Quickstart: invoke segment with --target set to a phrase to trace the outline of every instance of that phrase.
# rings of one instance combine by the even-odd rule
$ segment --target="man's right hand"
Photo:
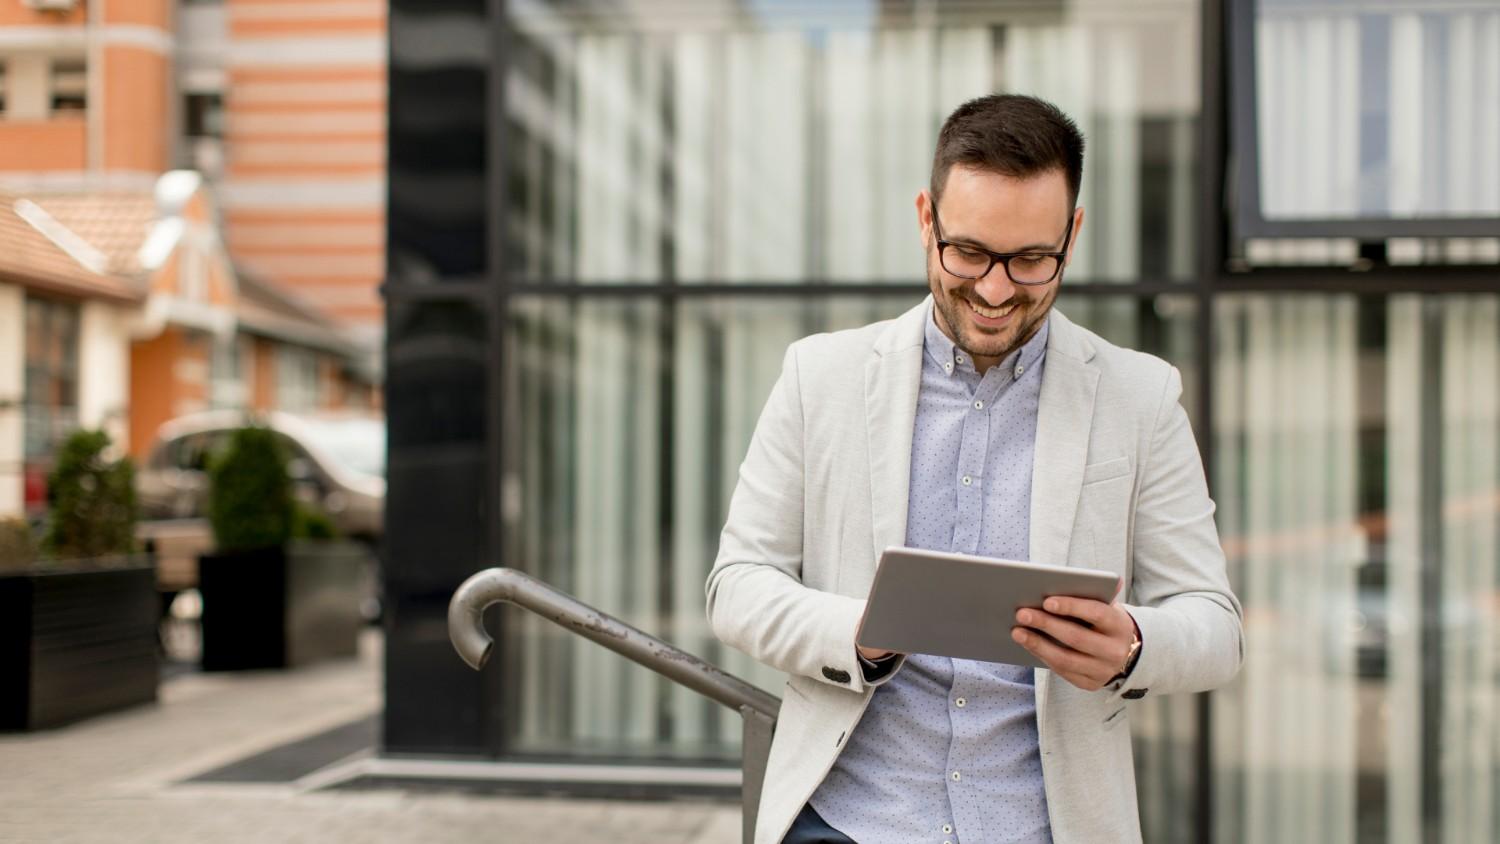
[[[892,651],[868,648],[861,646],[857,646],[857,650],[860,656],[872,661],[879,660],[891,655]]]

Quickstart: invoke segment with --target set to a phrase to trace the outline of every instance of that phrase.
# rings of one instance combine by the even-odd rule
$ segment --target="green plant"
[[[315,505],[298,502],[295,510],[292,534],[294,538],[304,539],[325,540],[338,538],[338,532],[334,523],[328,515]]]
[[[49,525],[43,544],[44,551],[56,558],[90,558],[130,553],[135,547],[134,530],[137,513],[133,465],[128,458],[111,461],[103,456],[110,443],[110,437],[103,431],[79,430],[70,435],[58,450],[54,467],[48,478]]]
[[[210,459],[208,516],[218,549],[224,552],[249,550],[283,545],[292,534],[295,512],[291,483],[287,471],[287,455],[278,435],[265,427],[251,426],[234,431],[223,451]]]
[[[0,518],[0,572],[30,569],[35,560],[37,548],[35,539],[31,527],[24,519],[14,518]]]

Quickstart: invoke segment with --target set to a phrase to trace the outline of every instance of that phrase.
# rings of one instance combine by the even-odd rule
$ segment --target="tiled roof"
[[[23,198],[7,192],[0,192],[0,279],[27,287],[49,290],[60,294],[125,301],[140,301],[145,292],[130,280],[119,275],[98,273],[86,267],[17,213],[16,206]]]
[[[59,222],[105,256],[109,271],[122,275],[135,276],[142,272],[138,254],[158,216],[155,198],[151,190],[120,191],[112,190],[81,193],[67,193],[28,195],[30,199]]]

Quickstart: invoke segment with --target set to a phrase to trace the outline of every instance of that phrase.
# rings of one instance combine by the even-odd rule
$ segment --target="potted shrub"
[[[29,524],[20,520],[0,520],[0,730],[35,729],[60,725],[100,713],[155,700],[159,671],[157,641],[158,600],[154,568],[148,559],[134,553],[135,498],[132,466],[128,459],[108,460],[109,437],[101,431],[78,431],[63,442],[48,481],[49,516],[39,548]]]
[[[199,588],[202,595],[202,666],[206,671],[288,667],[326,658],[355,655],[360,625],[358,586],[366,552],[360,545],[336,540],[328,518],[297,498],[287,471],[288,457],[280,435],[264,427],[251,426],[232,433],[223,451],[210,460],[208,515],[215,542],[215,552],[199,558]]]

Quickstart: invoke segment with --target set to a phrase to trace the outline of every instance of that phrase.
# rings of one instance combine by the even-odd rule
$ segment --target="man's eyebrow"
[[[983,250],[999,254],[1013,254],[1035,252],[1057,252],[1057,246],[1051,243],[1041,244],[1030,244],[1009,252],[995,249],[975,239],[960,235],[951,235],[944,231],[944,239],[952,243],[973,246]]]

